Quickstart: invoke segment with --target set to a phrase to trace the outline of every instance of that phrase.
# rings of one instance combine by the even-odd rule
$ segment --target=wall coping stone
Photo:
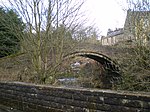
[[[44,84],[43,85],[41,84],[28,83],[22,82],[12,82],[4,81],[0,81],[0,86],[1,84],[5,85],[3,84],[8,84],[13,86],[17,85],[17,86],[21,85],[19,86],[28,86],[42,88],[49,88],[61,90],[71,90],[83,92],[93,92],[97,93],[95,92],[102,93],[115,94],[119,95],[132,96],[141,97],[145,97],[150,98],[150,92],[146,92],[136,91],[137,92],[132,91],[128,91],[116,90],[117,91],[113,90],[105,89],[99,89],[87,88],[83,88],[79,87],[81,88],[76,88],[72,87],[71,89],[71,87],[59,86],[55,86]]]

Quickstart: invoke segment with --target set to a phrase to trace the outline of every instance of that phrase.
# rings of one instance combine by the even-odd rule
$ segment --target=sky
[[[95,23],[95,27],[99,27],[98,28],[101,33],[99,34],[102,35],[106,36],[107,32],[109,28],[113,30],[115,30],[117,28],[123,28],[126,16],[126,11],[122,10],[125,9],[126,5],[126,0],[86,0],[85,4],[84,4],[82,9],[85,10],[86,10],[85,16],[89,19],[88,25],[93,25],[91,24]],[[2,1],[6,4],[7,3],[6,0],[0,0]]]
[[[84,5],[84,7],[88,10],[87,12],[87,16],[90,21],[94,22],[96,27],[98,27],[100,32],[101,32],[101,35],[106,35],[109,28],[113,30],[117,28],[123,28],[126,16],[126,11],[122,9],[125,9],[126,5],[125,1],[127,0],[87,0]]]

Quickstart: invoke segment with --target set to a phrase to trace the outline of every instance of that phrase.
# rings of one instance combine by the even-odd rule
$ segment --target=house
[[[127,12],[127,16],[124,27],[124,34],[130,38],[128,39],[139,41],[143,44],[147,43],[150,39],[150,11],[134,11],[128,10]],[[130,35],[130,36],[127,35],[131,34]]]
[[[106,36],[101,37],[102,46],[103,45],[114,45],[120,41],[122,41],[124,34],[123,36],[124,33],[123,28],[118,28],[120,29],[117,29],[113,31],[110,29],[108,29],[107,36],[105,37]]]
[[[109,29],[108,30],[107,35],[106,37],[102,37],[101,39],[102,45],[114,45],[119,43],[122,42],[126,41],[129,42],[139,41],[140,43],[145,44],[149,42],[150,38],[150,11],[134,11],[128,10],[127,13],[126,19],[125,21],[124,28],[119,28],[113,31]]]

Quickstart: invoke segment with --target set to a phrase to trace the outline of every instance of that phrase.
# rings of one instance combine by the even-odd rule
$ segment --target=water
[[[58,79],[58,81],[63,82],[73,82],[77,80],[77,78],[60,78],[62,79]]]

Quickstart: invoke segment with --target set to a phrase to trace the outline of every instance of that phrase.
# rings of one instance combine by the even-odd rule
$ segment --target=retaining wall
[[[11,109],[12,111],[17,109],[18,110],[25,112],[150,112],[150,93],[137,93],[121,91],[102,90],[92,89],[79,89],[73,88],[57,87],[42,85],[37,85],[18,82],[0,82],[0,105],[2,105],[6,107]]]

